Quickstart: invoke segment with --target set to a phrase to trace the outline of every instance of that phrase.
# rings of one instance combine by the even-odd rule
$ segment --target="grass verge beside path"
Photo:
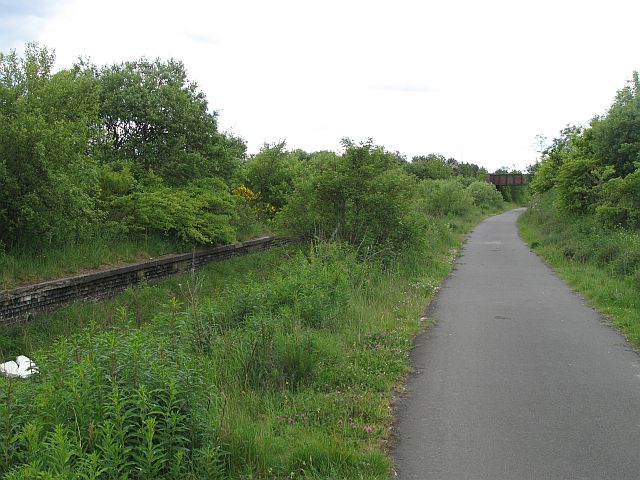
[[[603,239],[614,240],[615,235],[591,226],[587,229],[582,225],[568,221],[557,221],[551,212],[530,211],[521,215],[518,222],[521,237],[557,272],[560,277],[579,292],[615,326],[621,330],[628,340],[636,346],[640,348],[640,285],[638,271],[617,269],[613,258],[606,259],[610,253],[612,242]],[[623,250],[617,253],[628,262],[635,254],[632,250],[634,243],[639,243],[640,235],[635,233],[636,241],[626,243],[627,253],[623,244],[617,246]],[[626,237],[634,234],[625,233]]]
[[[462,220],[433,220],[424,250],[385,262],[339,243],[284,247],[210,264],[194,275],[185,275],[152,285],[135,287],[105,303],[71,305],[39,320],[37,324],[17,327],[1,339],[2,358],[20,353],[32,356],[42,372],[28,381],[0,380],[0,479],[40,478],[120,478],[125,471],[131,478],[206,479],[389,478],[392,462],[385,452],[391,419],[390,408],[393,388],[408,371],[408,357],[414,335],[422,328],[421,315],[447,273],[464,234],[480,219],[479,213]]]

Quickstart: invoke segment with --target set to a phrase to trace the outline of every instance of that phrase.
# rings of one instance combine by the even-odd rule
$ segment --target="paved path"
[[[408,396],[401,401],[397,411],[398,445],[394,453],[398,478],[427,480],[504,479],[640,479],[640,358],[617,332],[603,324],[603,319],[553,273],[518,237],[515,221],[520,211],[513,211],[485,220],[471,234],[454,271],[438,294],[431,313],[438,323],[417,339],[412,359],[416,371],[408,381]]]

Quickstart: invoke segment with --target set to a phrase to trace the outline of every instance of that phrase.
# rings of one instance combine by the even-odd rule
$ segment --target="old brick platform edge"
[[[39,312],[51,310],[63,305],[83,300],[100,300],[114,295],[139,282],[158,279],[199,267],[213,260],[221,260],[248,253],[255,250],[263,250],[291,242],[289,238],[267,236],[230,245],[200,250],[189,253],[164,256],[153,260],[143,261],[102,271],[61,278],[45,282],[0,292],[0,326],[31,319]]]

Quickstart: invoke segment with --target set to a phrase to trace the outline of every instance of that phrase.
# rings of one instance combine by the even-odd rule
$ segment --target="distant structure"
[[[486,177],[486,181],[495,185],[498,187],[501,186],[519,186],[524,185],[524,174],[488,174]]]

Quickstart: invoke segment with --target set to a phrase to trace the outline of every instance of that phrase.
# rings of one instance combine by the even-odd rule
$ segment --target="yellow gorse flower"
[[[230,192],[233,194],[241,197],[248,201],[257,201],[261,195],[260,192],[255,192],[250,189],[243,184],[241,184]]]

